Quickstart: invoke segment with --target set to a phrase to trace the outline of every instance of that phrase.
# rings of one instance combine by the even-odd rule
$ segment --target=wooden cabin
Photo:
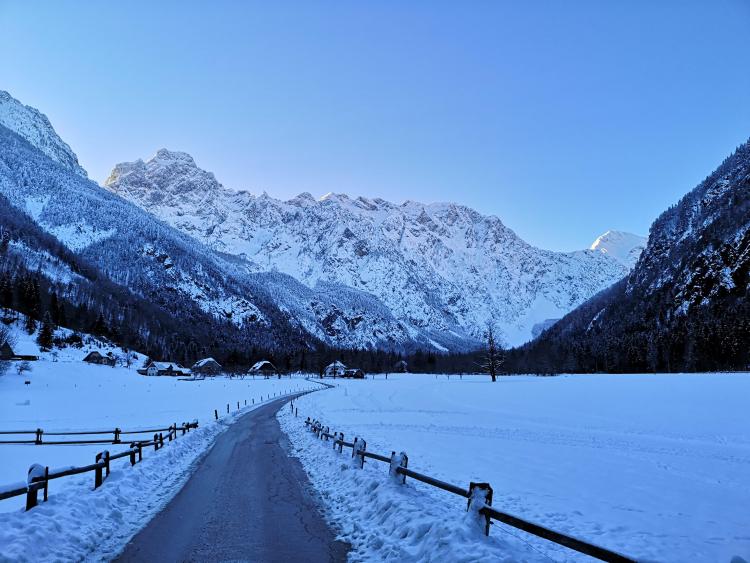
[[[210,375],[216,375],[222,372],[222,366],[213,358],[209,357],[198,361],[192,366],[191,370],[193,374]]]
[[[105,365],[113,367],[116,363],[116,359],[111,355],[103,355],[97,351],[91,351],[87,356],[83,358],[83,361],[88,363],[101,365]]]
[[[36,355],[28,354],[19,354],[14,351],[9,342],[4,342],[0,347],[0,360],[8,361],[12,360],[21,361],[36,361],[40,358]]]
[[[270,361],[266,360],[262,360],[257,362],[252,366],[248,372],[249,375],[262,375],[266,377],[279,374],[278,369]]]
[[[324,375],[327,377],[341,377],[346,372],[347,368],[343,363],[339,361],[335,361],[327,366],[324,371]]]
[[[143,370],[138,370],[140,374],[145,370],[145,375],[152,376],[183,376],[191,374],[189,370],[178,363],[168,362],[152,362]]]

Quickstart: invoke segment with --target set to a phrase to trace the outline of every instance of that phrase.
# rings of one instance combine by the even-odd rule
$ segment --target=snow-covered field
[[[106,560],[117,554],[126,541],[176,494],[190,475],[195,464],[223,430],[240,414],[279,395],[319,387],[301,377],[274,379],[230,379],[223,377],[187,382],[168,377],[144,377],[131,368],[90,365],[81,361],[86,349],[65,348],[54,355],[43,352],[41,361],[31,362],[32,372],[19,375],[12,369],[0,378],[0,430],[20,430],[41,428],[48,431],[161,428],[198,419],[199,428],[171,442],[158,451],[144,449],[143,462],[131,467],[127,458],[112,462],[112,472],[102,488],[93,491],[93,473],[51,481],[49,501],[28,512],[23,511],[25,496],[0,501],[0,561],[82,560]],[[127,445],[36,446],[32,445],[0,445],[0,489],[25,481],[28,469],[34,462],[54,468],[86,465],[94,462],[96,453],[106,449],[113,453],[126,449]],[[31,336],[19,334],[15,349],[24,353],[39,354]],[[218,409],[220,421],[215,420],[214,409]],[[149,439],[149,435],[139,435],[133,438]],[[21,437],[0,436],[4,439]]]
[[[338,388],[306,396],[297,402],[300,419],[283,410],[278,417],[322,497],[329,517],[342,529],[343,538],[353,543],[353,558],[448,560],[579,560],[582,556],[499,524],[492,527],[491,538],[468,538],[462,499],[412,481],[400,491],[387,480],[387,465],[370,461],[363,471],[350,469],[350,454],[339,455],[304,430],[304,417],[313,416],[351,439],[355,436],[366,438],[368,450],[387,455],[393,450],[408,452],[410,468],[462,486],[472,481],[489,481],[494,489],[494,507],[642,560],[678,562],[729,562],[735,554],[750,560],[750,418],[748,414],[749,374],[560,376],[555,378],[509,377],[492,384],[487,377],[404,375],[361,381],[337,381]]]

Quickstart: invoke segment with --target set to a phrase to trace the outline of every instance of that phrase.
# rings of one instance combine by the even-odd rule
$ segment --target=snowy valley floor
[[[144,450],[142,462],[131,468],[127,458],[113,462],[111,474],[100,489],[93,491],[93,472],[50,482],[49,501],[28,512],[23,512],[25,496],[0,501],[0,561],[106,560],[117,554],[127,540],[176,494],[191,474],[193,467],[218,436],[240,414],[268,400],[268,395],[318,387],[302,378],[230,380],[224,377],[188,382],[166,377],[143,377],[133,369],[92,366],[69,357],[69,361],[41,361],[33,363],[33,373],[21,377],[12,371],[0,378],[0,430],[36,429],[61,430],[134,429],[165,426],[198,419],[200,428],[169,443],[160,451]],[[125,449],[126,445],[46,446],[20,445],[0,445],[0,488],[24,480],[30,464],[37,463],[53,468],[93,464],[96,452],[107,449],[112,453]],[[220,420],[214,421],[214,408],[219,410]],[[25,377],[33,382],[24,386]],[[243,409],[237,412],[237,400]],[[231,414],[225,412],[229,402]]]
[[[494,488],[494,505],[504,511],[645,561],[686,562],[729,562],[735,554],[750,560],[750,419],[747,415],[750,377],[746,374],[509,377],[492,384],[487,378],[406,374],[362,381],[336,381],[337,388],[298,399],[299,419],[283,408],[278,418],[322,499],[328,517],[342,530],[342,539],[352,543],[352,560],[481,560],[578,561],[586,558],[502,525],[493,525],[490,538],[478,537],[466,520],[462,499],[412,481],[400,489],[388,481],[386,464],[368,462],[363,471],[351,468],[350,453],[338,454],[304,430],[305,416],[317,418],[334,430],[366,439],[369,451],[389,455],[392,450],[408,452],[411,469],[463,486],[472,481],[489,481]]]

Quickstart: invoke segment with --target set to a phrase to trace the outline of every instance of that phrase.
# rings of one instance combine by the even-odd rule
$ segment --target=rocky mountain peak
[[[46,115],[34,108],[23,104],[11,96],[8,92],[0,90],[0,125],[4,126],[18,135],[56,162],[80,176],[87,177],[87,173],[80,165],[76,155],[67,144],[57,134]]]
[[[633,268],[637,262],[647,243],[648,239],[645,237],[626,232],[614,230],[608,230],[594,241],[590,247],[590,250],[600,252],[618,261],[629,268]]]

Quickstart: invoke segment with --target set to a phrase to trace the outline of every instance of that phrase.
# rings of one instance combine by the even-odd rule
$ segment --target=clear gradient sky
[[[750,4],[748,0],[456,2],[417,1],[339,2],[109,2],[0,0],[0,88],[47,114],[94,180],[104,181],[114,163],[148,157],[161,147],[186,151],[227,186],[287,198],[306,190],[318,196],[331,191],[393,200],[456,201],[497,216],[529,242],[546,248],[569,250],[588,246],[597,235],[611,228],[646,234],[652,219],[701,180],[750,134]]]

